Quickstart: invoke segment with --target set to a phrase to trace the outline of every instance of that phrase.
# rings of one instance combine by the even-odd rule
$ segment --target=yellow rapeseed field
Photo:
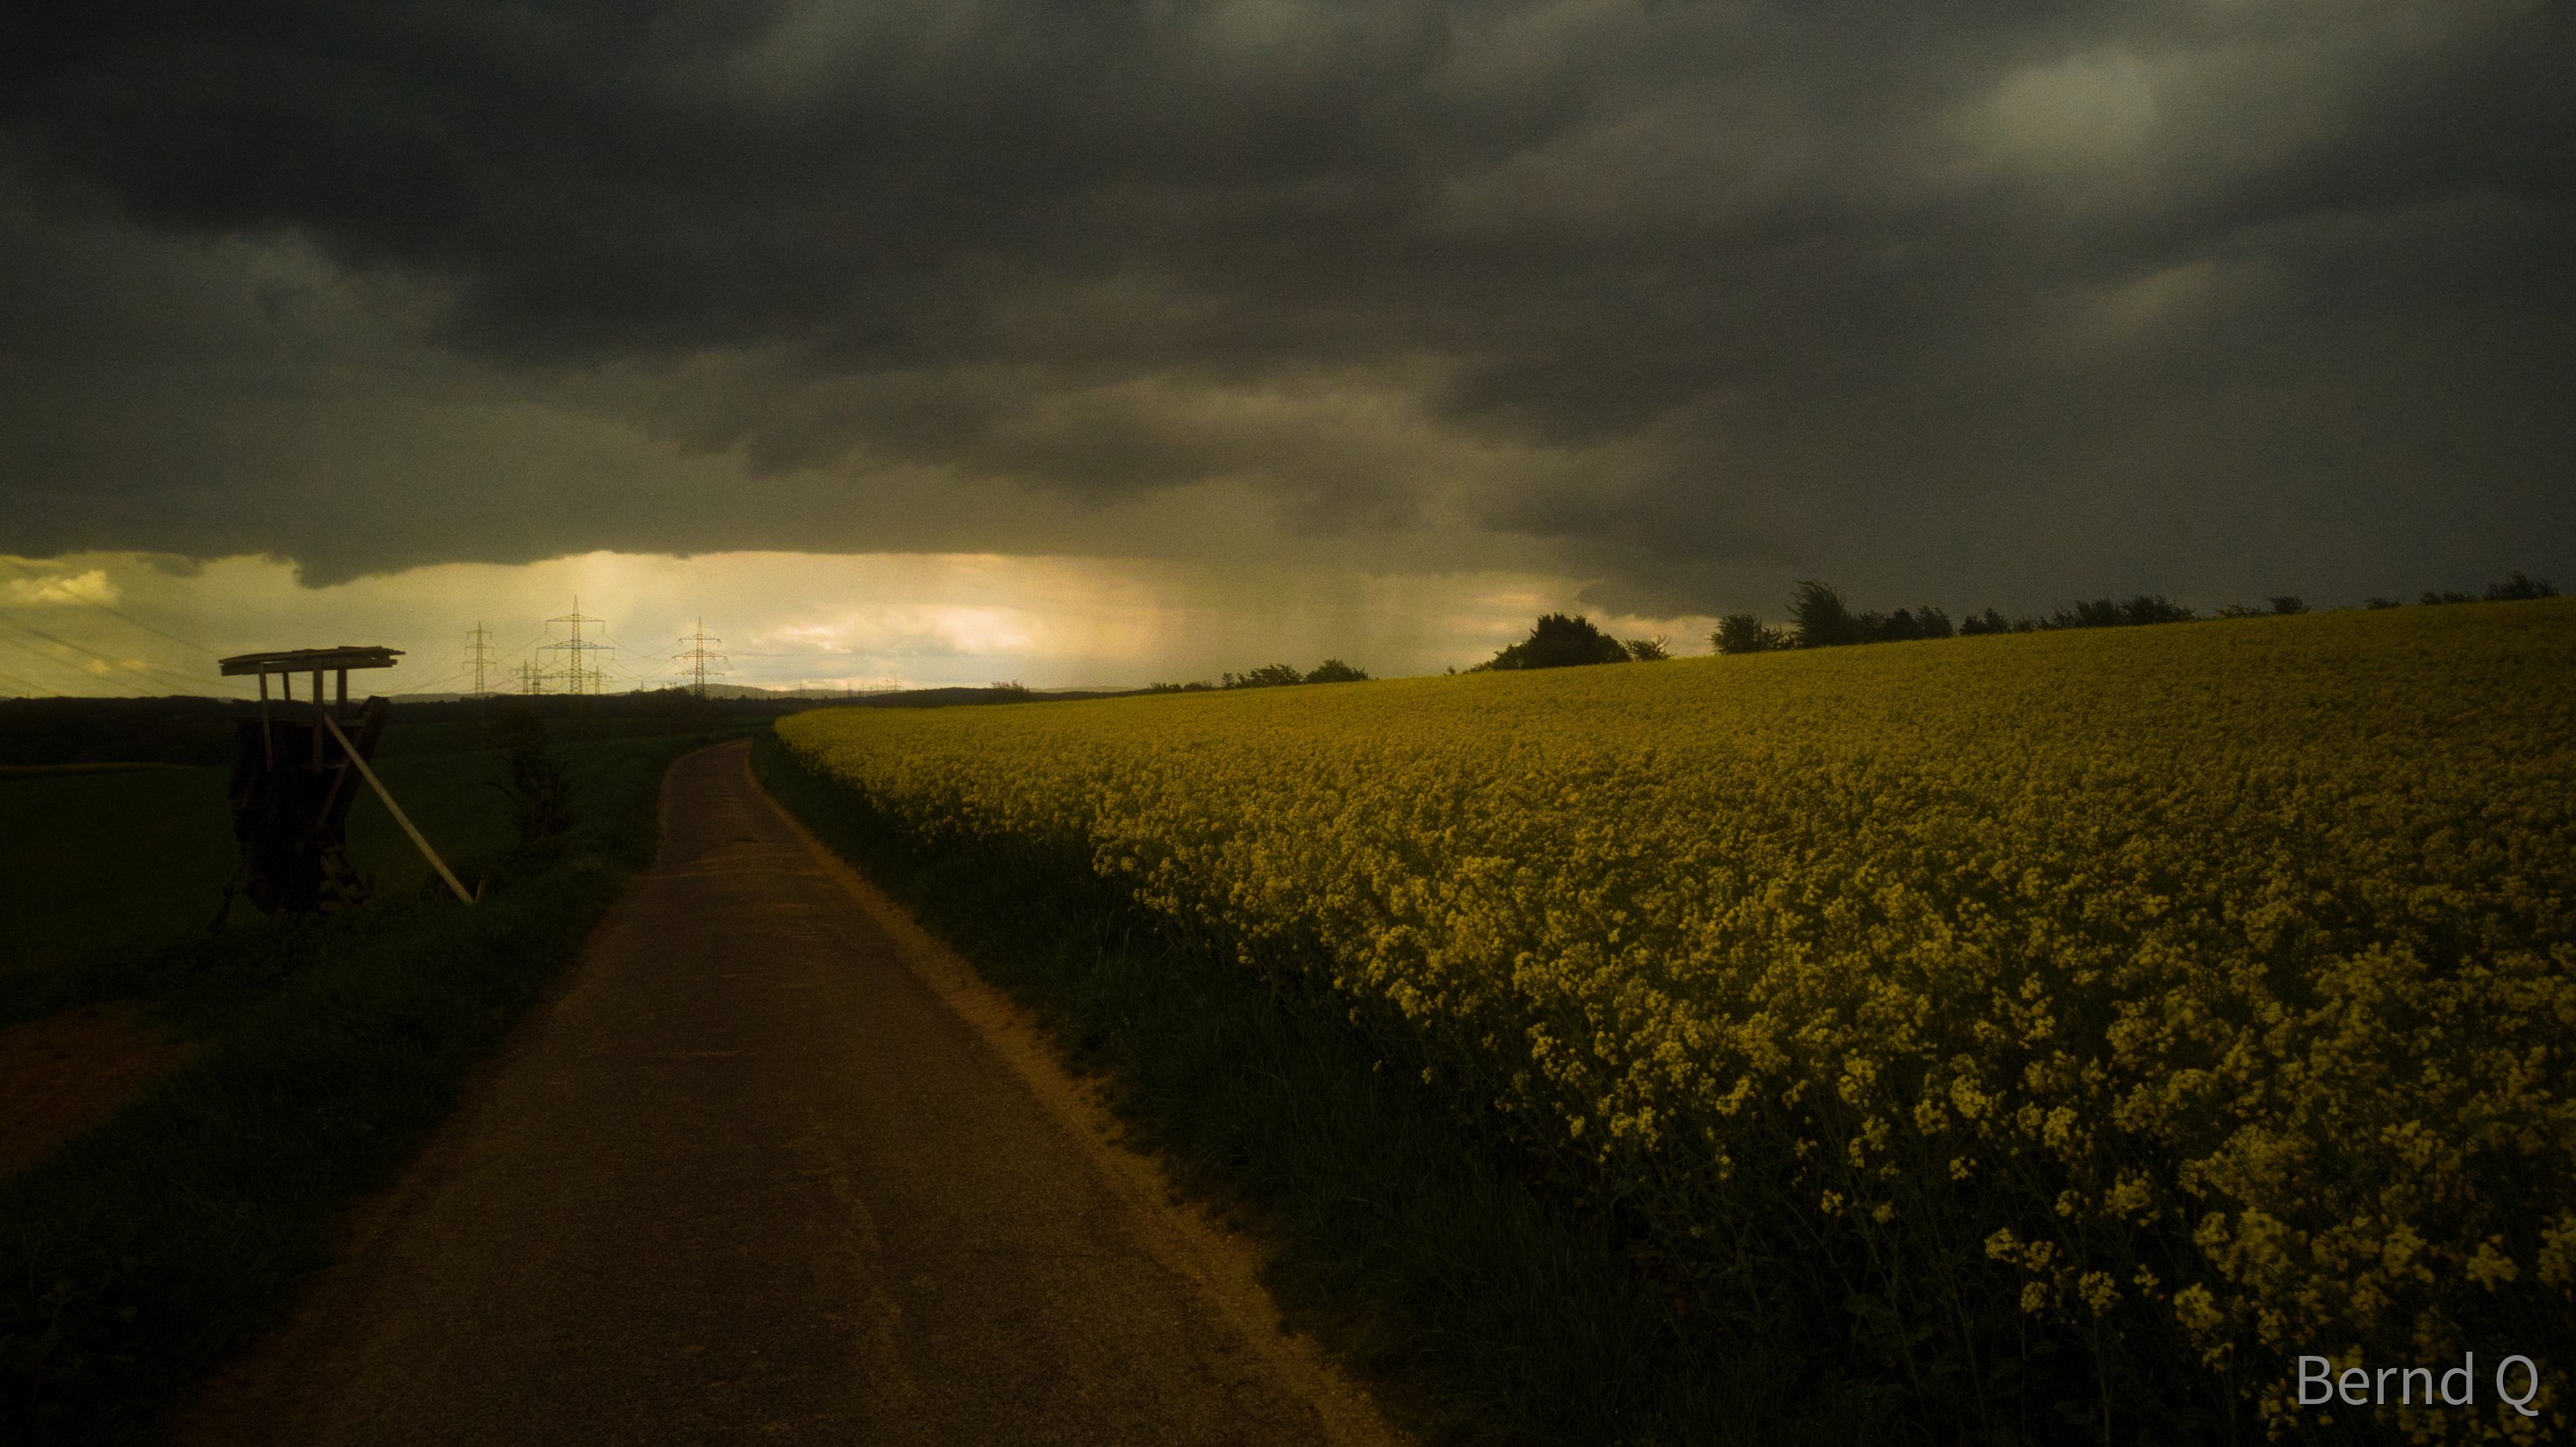
[[[780,724],[786,743],[924,841],[1064,850],[1161,917],[1258,968],[1327,988],[1409,1073],[1624,1203],[1701,1309],[1759,1326],[1770,1312],[1858,1335],[1901,1382],[1980,1413],[2054,1342],[2106,1412],[2236,1401],[2280,1431],[2314,1422],[2288,1391],[2299,1354],[2374,1368],[2537,1357],[2546,1389],[2526,1417],[2481,1380],[2477,1409],[2390,1411],[2418,1439],[2563,1438],[2576,1320],[2576,599],[2012,636],[1529,673],[942,711],[820,710]]]

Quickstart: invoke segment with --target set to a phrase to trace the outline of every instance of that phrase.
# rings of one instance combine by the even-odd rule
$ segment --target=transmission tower
[[[694,633],[677,640],[691,646],[688,650],[674,657],[674,664],[690,675],[693,694],[702,699],[707,696],[708,676],[712,672],[720,675],[725,672],[726,655],[708,650],[708,645],[722,641],[703,633],[703,619],[698,619]]]
[[[492,663],[490,641],[492,636],[479,621],[468,634],[466,662],[473,675],[473,696],[480,697],[487,695],[486,674]]]
[[[535,696],[542,694],[545,675],[535,660],[527,660],[518,665],[516,670],[520,681],[520,690],[524,695]]]
[[[549,625],[566,624],[570,635],[567,641],[545,645],[538,651],[557,655],[559,660],[554,668],[547,671],[549,676],[559,676],[565,680],[567,693],[577,696],[599,694],[604,669],[590,658],[592,654],[612,651],[610,645],[585,639],[584,627],[601,624],[604,620],[581,614],[576,596],[572,614],[548,620]]]

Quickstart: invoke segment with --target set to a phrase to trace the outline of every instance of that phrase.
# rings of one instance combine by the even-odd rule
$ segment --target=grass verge
[[[193,1057],[94,1129],[0,1186],[0,1442],[138,1442],[154,1438],[162,1413],[216,1362],[283,1319],[303,1273],[323,1260],[356,1199],[389,1180],[453,1103],[472,1066],[497,1048],[653,851],[659,781],[669,762],[701,741],[662,737],[585,746],[572,752],[583,821],[569,834],[488,862],[493,890],[477,908],[461,909],[425,887],[378,899],[361,911],[292,928],[243,930],[169,951],[124,983],[152,996],[152,1010],[204,1044]]]
[[[855,792],[805,770],[773,736],[755,741],[754,768],[765,786],[812,830],[1046,1023],[1080,1069],[1104,1078],[1131,1133],[1171,1164],[1183,1184],[1251,1229],[1270,1251],[1266,1281],[1297,1328],[1314,1334],[1366,1379],[1396,1419],[1431,1442],[1613,1444],[1842,1442],[1885,1439],[1895,1404],[1752,1341],[1728,1341],[1680,1319],[1633,1265],[1620,1223],[1545,1185],[1391,1070],[1323,1003],[1284,998],[1258,977],[1168,937],[1082,866],[1006,849],[922,851]]]

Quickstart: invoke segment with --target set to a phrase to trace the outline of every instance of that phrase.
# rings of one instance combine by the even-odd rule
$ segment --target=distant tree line
[[[2201,614],[2160,594],[2140,594],[2121,601],[2106,597],[2059,607],[2046,616],[2009,618],[1991,606],[1956,622],[1938,605],[1855,612],[1838,589],[1823,581],[1801,581],[1789,603],[1792,622],[1770,626],[1749,612],[1723,616],[1710,639],[1717,653],[1730,654],[2005,633],[2136,626],[2194,621]],[[1663,660],[1672,656],[1665,637],[1620,640],[1579,614],[1552,613],[1538,617],[1527,636],[1466,671],[1510,671]],[[1337,659],[1328,659],[1310,671],[1280,662],[1208,681],[1153,683],[1149,692],[1172,693],[1259,688],[1367,680],[1367,672]],[[2233,604],[2214,610],[2217,618],[2296,615],[2310,611],[2306,601],[2296,595],[2276,595],[2259,605]],[[2488,585],[2482,600],[2499,601],[2556,597],[2556,588],[2516,571],[2505,581]],[[2424,604],[2482,601],[2462,592],[2423,593]],[[2393,599],[2371,598],[2370,608],[2400,607]]]
[[[2132,626],[2193,621],[2201,615],[2162,595],[2137,595],[2122,601],[2105,597],[2055,609],[2049,616],[2010,618],[1991,606],[1954,624],[1945,611],[1930,603],[1911,610],[1854,612],[1836,587],[1812,579],[1799,583],[1789,605],[1792,621],[1784,626],[1767,625],[1750,612],[1722,617],[1710,640],[1717,653],[1728,654],[2015,632]],[[2490,584],[2481,599],[2461,592],[2424,592],[2422,604],[2526,600],[2558,596],[2554,585],[2516,572],[2506,581]],[[2310,611],[2306,602],[2296,595],[2276,595],[2261,605],[2233,604],[2214,610],[2217,618],[2296,615]],[[2365,605],[2374,609],[2400,606],[2395,600],[2374,597]]]
[[[1221,674],[1221,682],[1197,681],[1182,683],[1157,682],[1149,685],[1149,692],[1164,693],[1229,690],[1346,682],[1366,681],[1371,677],[1365,670],[1335,658],[1328,658],[1312,670],[1301,671],[1291,664],[1274,663],[1239,674],[1230,672]]]
[[[2506,580],[2489,584],[2480,598],[2456,591],[2425,591],[2420,596],[2419,603],[2426,606],[2483,601],[2526,601],[2559,596],[2551,582],[2532,579],[2516,570]],[[2394,600],[2371,599],[2370,607],[2398,607]]]

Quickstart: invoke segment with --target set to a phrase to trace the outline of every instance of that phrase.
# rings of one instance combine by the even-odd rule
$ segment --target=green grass
[[[1279,994],[1258,977],[1165,936],[1095,880],[1084,863],[1000,850],[922,852],[852,791],[801,769],[773,737],[758,740],[753,758],[762,781],[809,826],[1046,1023],[1081,1068],[1105,1077],[1129,1130],[1173,1165],[1184,1184],[1250,1226],[1270,1249],[1269,1284],[1292,1318],[1369,1379],[1396,1418],[1431,1441],[1511,1443],[1782,1443],[1881,1440],[1892,1430],[1893,1403],[1840,1383],[1826,1368],[1782,1358],[1760,1341],[1721,1340],[1676,1317],[1630,1261],[1631,1233],[1474,1131],[1379,1061],[1326,1003]]]
[[[159,950],[205,931],[234,865],[234,849],[225,800],[226,768],[176,767],[36,775],[0,780],[0,875],[36,907],[14,910],[6,939],[0,939],[0,970],[29,971]],[[377,767],[389,790],[451,865],[495,852],[510,840],[505,802],[480,782],[495,774],[490,754],[479,751],[392,757]],[[348,825],[351,863],[385,891],[406,891],[434,878],[431,870],[370,789],[353,802]],[[232,917],[236,925],[258,922],[257,912],[242,902]],[[574,762],[593,756],[596,746],[574,745],[566,753]]]
[[[0,780],[0,875],[24,904],[11,910],[0,945],[0,971],[17,973],[167,946],[191,930],[204,930],[233,864],[223,769],[174,767],[125,771],[30,775]]]
[[[162,1412],[218,1361],[283,1319],[304,1273],[321,1262],[357,1197],[385,1183],[452,1104],[473,1064],[494,1050],[653,851],[659,779],[670,760],[702,740],[641,738],[567,746],[582,821],[569,836],[497,853],[473,820],[480,755],[388,760],[387,781],[430,831],[453,827],[461,873],[491,875],[492,893],[472,910],[397,876],[397,865],[379,856],[387,885],[368,907],[329,919],[195,937],[120,968],[74,964],[50,972],[53,999],[139,995],[155,1018],[202,1043],[195,1055],[94,1129],[0,1185],[0,1442],[152,1441]],[[174,851],[166,908],[188,894],[185,851]]]

